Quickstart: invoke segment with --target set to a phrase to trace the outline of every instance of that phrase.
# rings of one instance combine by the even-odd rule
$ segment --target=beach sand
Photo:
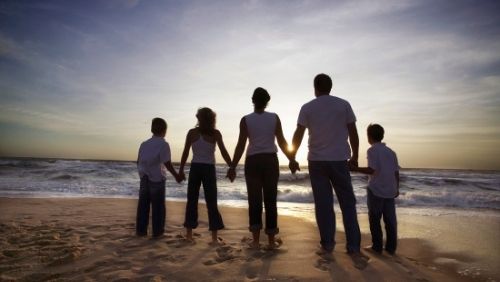
[[[337,247],[332,257],[321,257],[316,254],[319,238],[316,225],[301,218],[279,216],[280,237],[284,243],[279,249],[271,251],[248,249],[244,237],[250,237],[247,227],[247,209],[220,207],[226,228],[219,233],[226,243],[222,246],[211,246],[205,207],[200,205],[200,225],[195,231],[196,243],[186,242],[182,237],[184,230],[182,226],[185,204],[181,202],[167,202],[167,222],[166,235],[159,239],[135,236],[135,215],[137,200],[130,199],[62,198],[37,199],[31,198],[0,198],[0,281],[198,281],[479,281],[488,279],[481,276],[465,276],[458,273],[458,262],[468,261],[469,257],[463,253],[441,254],[423,239],[403,238],[398,242],[400,247],[396,256],[373,254],[364,250],[369,259],[365,267],[345,253],[345,235],[337,231]],[[363,235],[362,246],[370,245],[370,238],[365,220],[360,219]],[[402,222],[399,233],[404,233],[412,225]]]

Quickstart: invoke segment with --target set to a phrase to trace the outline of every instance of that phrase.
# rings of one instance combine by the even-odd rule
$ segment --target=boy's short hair
[[[322,74],[318,74],[314,79],[314,87],[318,92],[323,93],[330,93],[330,92],[332,88],[332,80],[328,75],[321,73]]]
[[[266,108],[268,103],[270,100],[270,96],[266,89],[259,87],[255,89],[252,98],[252,100],[254,104],[256,109],[264,109]]]
[[[367,129],[367,133],[370,138],[375,141],[378,142],[382,141],[382,140],[384,137],[384,131],[383,127],[378,124],[370,124]]]
[[[165,120],[157,117],[152,120],[151,128],[151,132],[155,135],[159,135],[165,132],[167,128],[167,124]]]

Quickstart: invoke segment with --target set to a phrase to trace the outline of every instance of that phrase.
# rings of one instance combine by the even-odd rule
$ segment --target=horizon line
[[[81,158],[75,158],[53,157],[33,157],[11,156],[4,156],[0,155],[0,159],[21,159],[52,160],[63,160],[86,161],[91,161],[114,162],[130,162],[134,163],[134,160],[127,160],[107,159],[103,159]],[[459,168],[445,168],[427,167],[429,168],[421,167],[422,168],[416,167],[399,167],[403,170],[446,170],[479,171],[500,172],[500,169],[481,169]],[[180,161],[172,161],[172,164],[180,164]],[[286,165],[280,165],[280,167],[289,167]],[[237,165],[239,166],[245,164],[243,162]],[[186,162],[186,164],[191,164],[191,162]],[[304,167],[309,167],[306,165],[301,165]]]

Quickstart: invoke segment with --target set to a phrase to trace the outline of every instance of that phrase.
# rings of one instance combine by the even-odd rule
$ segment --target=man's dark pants
[[[309,172],[315,204],[315,211],[316,219],[320,234],[322,248],[328,251],[333,251],[335,244],[335,240],[336,220],[333,206],[334,202],[333,195],[333,190],[335,191],[342,213],[347,242],[346,247],[348,253],[355,253],[360,251],[360,244],[361,238],[356,209],[356,199],[353,190],[347,161],[309,161]]]
[[[136,234],[140,236],[148,235],[147,233],[149,218],[150,204],[152,209],[152,218],[153,236],[156,237],[161,236],[164,232],[166,210],[165,207],[165,181],[153,182],[149,180],[148,176],[143,176],[140,181],[139,202],[138,202],[136,222]]]

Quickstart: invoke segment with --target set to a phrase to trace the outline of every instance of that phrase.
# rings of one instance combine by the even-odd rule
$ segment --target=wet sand
[[[465,252],[443,253],[425,240],[403,237],[399,243],[400,248],[396,256],[374,254],[364,251],[370,260],[365,263],[353,259],[345,253],[345,235],[341,232],[337,232],[337,248],[331,257],[316,255],[319,237],[315,224],[300,218],[279,216],[280,235],[283,245],[277,250],[253,250],[247,248],[246,238],[250,236],[247,227],[247,209],[221,207],[221,213],[227,228],[219,233],[226,243],[221,246],[211,246],[205,207],[200,205],[200,225],[195,231],[195,243],[187,242],[183,237],[184,202],[167,202],[167,222],[166,235],[159,239],[135,236],[135,213],[137,200],[126,199],[64,198],[37,199],[29,198],[0,198],[0,281],[231,281],[476,281],[487,280],[487,277],[460,273],[460,264],[472,259]],[[361,218],[361,228],[363,232],[362,245],[369,245],[370,239],[365,221]],[[406,228],[404,222],[399,232],[404,234]],[[432,218],[427,218],[428,223],[432,225]]]

